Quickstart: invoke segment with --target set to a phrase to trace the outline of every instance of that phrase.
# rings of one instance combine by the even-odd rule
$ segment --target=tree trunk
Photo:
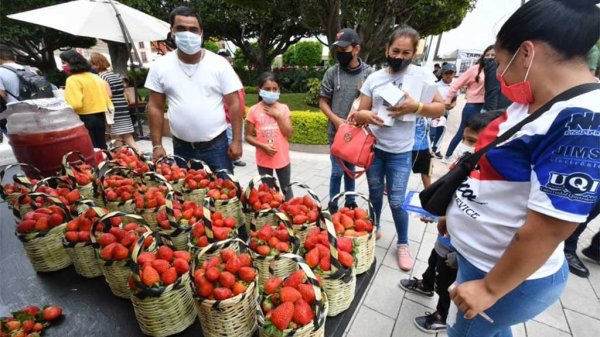
[[[125,77],[127,76],[127,62],[130,56],[130,54],[126,44],[124,43],[109,41],[104,41],[107,43],[111,59],[112,67],[113,72],[117,73]]]

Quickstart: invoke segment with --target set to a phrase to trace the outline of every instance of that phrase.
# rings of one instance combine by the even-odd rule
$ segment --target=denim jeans
[[[411,170],[412,156],[412,151],[400,153],[391,153],[375,148],[375,157],[371,166],[367,172],[367,177],[369,189],[369,198],[375,210],[375,222],[378,231],[380,228],[380,219],[382,210],[384,190],[385,183],[387,186],[387,191],[389,203],[396,229],[397,235],[397,244],[408,244],[408,214],[402,207],[405,198],[407,186]]]
[[[338,161],[334,156],[330,155],[331,165],[331,171],[329,189],[329,194],[330,200],[335,196],[340,193],[342,177],[344,181],[344,187],[346,192],[355,191],[355,180],[346,174]],[[345,203],[350,203],[355,202],[355,196],[351,196],[346,199]],[[345,162],[346,167],[353,171],[355,170],[355,166],[349,163]]]
[[[233,165],[228,155],[228,151],[229,145],[226,137],[220,135],[216,138],[214,143],[210,146],[201,150],[193,148],[190,143],[184,142],[174,137],[173,140],[173,144],[174,154],[182,157],[187,160],[194,159],[198,159],[207,163],[213,172],[221,169],[225,169],[232,173],[233,173]]]
[[[446,157],[452,156],[453,152],[460,142],[462,140],[464,129],[469,118],[475,115],[479,114],[483,106],[483,103],[466,103],[463,109],[461,121],[458,129],[455,135],[451,141],[448,148],[446,152]]]
[[[521,323],[533,318],[545,310],[559,298],[565,287],[568,275],[568,266],[565,260],[563,267],[554,274],[540,279],[526,280],[484,312],[495,322],[493,324],[488,322],[479,315],[470,320],[465,319],[463,314],[452,301],[447,320],[448,337],[512,337],[511,326]],[[457,279],[458,284],[468,281],[481,279],[485,277],[486,273],[476,268],[463,257],[459,255],[459,267]]]

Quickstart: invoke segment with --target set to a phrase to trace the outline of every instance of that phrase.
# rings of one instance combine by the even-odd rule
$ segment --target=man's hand
[[[268,156],[272,157],[277,153],[277,149],[275,148],[273,144],[263,144],[263,145],[262,149],[266,152]]]
[[[240,159],[242,155],[242,142],[238,140],[234,140],[229,146],[228,153],[229,158],[234,161]]]
[[[344,123],[345,123],[345,120],[338,116],[335,116],[335,117],[332,121],[335,131],[336,130]]]
[[[164,147],[161,146],[153,149],[153,161],[155,162],[159,159],[167,155],[165,150]]]

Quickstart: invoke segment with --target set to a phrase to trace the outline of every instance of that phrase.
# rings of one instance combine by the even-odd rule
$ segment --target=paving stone
[[[600,336],[600,321],[599,316],[594,316],[595,318],[585,315],[579,313],[571,310],[565,310],[565,314],[571,328],[572,334],[573,337],[596,337]]]
[[[380,225],[382,233],[382,237],[381,239],[376,241],[376,246],[381,247],[387,250],[396,240],[395,236],[396,232],[393,222],[384,221],[380,221]]]
[[[428,297],[414,293],[410,292],[406,292],[405,297],[415,302],[431,308],[436,308],[439,297],[435,292],[433,297]],[[421,279],[423,274],[427,268],[427,263],[420,260],[416,260],[415,266],[412,271],[411,278],[414,277]]]
[[[373,336],[383,337],[390,336],[394,327],[394,320],[368,307],[363,305],[360,309],[347,335],[349,337],[375,337]]]
[[[562,305],[560,301],[556,301],[555,303],[548,308],[541,314],[534,318],[534,320],[547,325],[561,330],[567,332],[569,331],[569,327],[564,314]]]
[[[400,279],[406,276],[398,270],[393,269],[383,265],[378,271],[366,296],[363,304],[391,318],[395,318],[398,314],[401,302],[405,292],[397,285]]]
[[[548,325],[532,320],[525,323],[526,327],[527,335],[529,337],[564,337],[571,336],[571,334],[565,332]]]
[[[588,280],[588,279],[577,277],[570,274],[566,288],[561,297],[561,301],[564,308],[568,309],[593,317],[600,317],[600,302]]]
[[[425,233],[422,241],[417,255],[414,255],[417,259],[425,262],[428,261],[429,257],[437,239],[437,234]]]
[[[409,240],[416,241],[418,242],[422,240],[427,225],[411,214],[409,212],[409,217],[408,236]]]
[[[524,324],[519,324],[515,326],[512,326],[511,328],[513,334],[513,337],[527,337],[527,334],[526,329]]]
[[[395,337],[428,337],[433,335],[431,334],[425,333],[419,330],[415,325],[413,321],[415,317],[422,316],[425,311],[433,311],[433,309],[429,308],[417,303],[411,301],[406,298],[402,303],[401,309],[395,324],[394,329],[392,336]]]

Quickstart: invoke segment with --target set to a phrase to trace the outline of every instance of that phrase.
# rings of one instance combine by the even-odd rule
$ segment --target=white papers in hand
[[[384,125],[389,126],[393,126],[394,122],[393,118],[389,116],[390,112],[387,107],[393,106],[397,104],[403,100],[405,95],[404,92],[397,87],[393,83],[389,83],[384,86],[380,95],[383,98],[384,102],[380,107],[377,112],[378,116],[384,121]]]

